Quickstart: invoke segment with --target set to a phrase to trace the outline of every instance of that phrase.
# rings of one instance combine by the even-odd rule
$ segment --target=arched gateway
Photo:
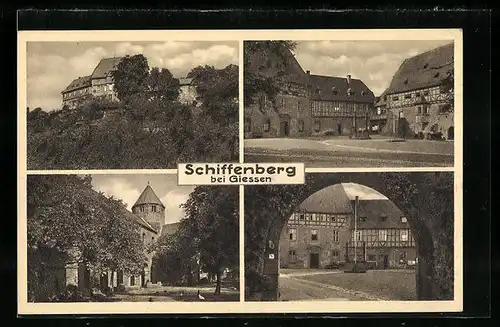
[[[295,209],[309,196],[325,187],[341,183],[351,182],[367,186],[385,195],[399,207],[406,215],[416,243],[418,262],[416,274],[417,300],[453,300],[453,220],[453,173],[444,172],[430,173],[416,173],[318,173],[306,175],[306,183],[302,185],[281,185],[249,186],[245,188],[245,252],[246,296],[247,300],[274,301],[278,300],[278,282],[279,270],[278,247],[281,231]]]

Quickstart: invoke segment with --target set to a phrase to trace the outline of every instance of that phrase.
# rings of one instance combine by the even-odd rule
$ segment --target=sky
[[[95,67],[101,59],[107,57],[142,54],[147,58],[150,67],[168,68],[177,78],[185,77],[190,70],[199,65],[212,65],[218,68],[223,68],[230,64],[238,64],[238,42],[225,41],[215,42],[208,41],[192,42],[175,41],[163,42],[137,42],[28,42],[27,47],[27,105],[31,108],[41,107],[44,111],[50,111],[61,107],[61,92],[70,82],[76,78],[90,75]]]
[[[180,221],[184,216],[183,210],[179,206],[187,200],[190,193],[194,190],[194,186],[177,186],[177,174],[143,174],[118,174],[100,175],[92,175],[92,186],[96,191],[100,191],[109,196],[113,195],[115,198],[122,199],[127,205],[127,209],[131,210],[131,208],[147,185],[149,184],[166,208],[166,223],[172,223]]]
[[[342,185],[346,194],[350,200],[355,200],[355,196],[359,196],[359,200],[387,200],[388,198],[382,194],[375,190],[366,186],[354,183],[342,183]]]
[[[388,87],[393,76],[405,59],[452,42],[451,40],[429,40],[425,41],[405,40],[386,41],[305,41],[297,42],[297,46],[294,52],[297,59],[304,71],[310,70],[312,74],[330,76],[345,76],[350,73],[352,78],[361,79],[377,97]]]

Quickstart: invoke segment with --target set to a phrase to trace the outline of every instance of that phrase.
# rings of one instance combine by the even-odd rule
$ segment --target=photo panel
[[[439,301],[461,303],[461,261],[456,263],[458,248],[454,245],[462,240],[457,232],[456,209],[453,172],[360,172],[356,173],[308,173],[304,185],[266,185],[245,187],[245,301],[268,301],[292,303],[297,306],[314,302],[322,309],[327,309],[329,301],[336,301],[335,306],[348,301],[391,302],[405,302],[408,310],[419,311],[427,301]]]
[[[453,39],[383,39],[299,40],[265,41],[244,41],[244,149],[246,162],[303,162],[310,168],[347,167],[454,167],[455,113],[454,57],[456,52]],[[392,31],[384,31],[378,35],[391,35]]]
[[[80,41],[76,35],[62,34],[57,41],[28,40],[25,44],[25,53],[21,54],[25,61],[26,136],[27,170],[135,169],[175,169],[178,162],[237,162],[239,158],[239,88],[238,84],[239,68],[239,45],[237,41],[156,40],[150,41],[125,40],[121,41]]]
[[[77,304],[92,303],[99,306],[114,305],[134,306],[131,302],[155,303],[174,302],[239,302],[239,186],[178,186],[176,174],[110,174],[70,175],[27,175],[27,197],[26,248],[20,250],[26,252],[26,264],[27,283],[22,285],[28,305],[52,304],[73,303],[77,313],[82,310]],[[190,303],[195,309],[197,303]]]

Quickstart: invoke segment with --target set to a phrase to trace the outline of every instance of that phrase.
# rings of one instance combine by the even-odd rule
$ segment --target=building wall
[[[441,132],[444,138],[448,140],[448,131],[450,127],[454,126],[452,110],[446,110],[448,98],[446,94],[442,94],[439,86],[422,89],[386,95],[388,115],[386,130],[393,133],[399,130],[406,137],[413,137],[426,132],[426,127],[435,123],[437,124],[437,132]],[[424,96],[427,103],[418,103],[419,96]],[[402,115],[400,122],[398,118]]]
[[[184,104],[193,104],[196,100],[197,96],[196,87],[193,85],[181,85],[179,91],[179,101]]]

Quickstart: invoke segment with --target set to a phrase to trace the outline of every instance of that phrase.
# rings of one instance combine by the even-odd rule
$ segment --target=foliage
[[[260,56],[267,57],[269,53],[273,54],[284,63],[286,59],[284,54],[294,50],[296,46],[296,43],[291,41],[245,41],[244,45],[244,100],[245,106],[252,105],[255,101],[255,97],[260,93],[266,93],[269,98],[273,98],[277,92],[279,80],[274,76],[267,76],[251,70],[251,62],[255,57]]]
[[[238,67],[233,65],[220,70],[198,67],[191,73],[197,76],[197,86],[201,93],[201,104],[198,108],[175,101],[179,91],[177,79],[173,78],[168,70],[161,70],[153,68],[146,82],[139,82],[136,77],[139,73],[128,73],[122,70],[130,66],[141,69],[146,67],[140,57],[134,56],[125,60],[115,78],[122,79],[115,88],[126,100],[119,103],[110,103],[100,98],[90,97],[73,110],[64,110],[47,113],[38,108],[27,114],[28,125],[27,144],[28,168],[34,169],[114,169],[175,168],[178,162],[238,161],[238,105],[236,100],[238,96]]]
[[[440,91],[445,94],[447,95],[447,104],[451,106],[452,108],[454,105],[454,71],[452,68],[447,74],[446,78],[445,78],[440,86]]]
[[[100,194],[91,189],[91,180],[90,176],[79,177],[75,175],[30,175],[27,182],[27,223],[28,229],[27,238],[29,259],[28,266],[31,276],[35,276],[37,269],[44,265],[50,265],[60,255],[62,261],[69,260],[79,262],[96,271],[103,271],[111,269],[123,271],[129,273],[136,273],[142,270],[146,261],[143,251],[143,246],[138,233],[138,226],[126,214],[126,208],[121,201]],[[48,249],[53,249],[59,255],[43,255]]]
[[[238,211],[239,203],[238,187],[232,186],[220,186],[216,187],[204,186],[198,186],[190,195],[188,200],[182,206],[186,214],[186,218],[182,220],[178,231],[172,236],[160,238],[157,247],[159,258],[167,264],[174,263],[182,276],[189,276],[195,271],[199,262],[199,269],[216,276],[217,282],[215,294],[219,294],[221,287],[221,276],[223,269],[237,267],[239,260],[238,242],[239,234],[239,215]]]
[[[143,94],[147,89],[147,83],[149,75],[149,65],[147,59],[141,54],[131,56],[126,56],[118,63],[116,70],[111,71],[115,86],[114,87],[119,99],[124,102],[128,102],[133,97]]]

